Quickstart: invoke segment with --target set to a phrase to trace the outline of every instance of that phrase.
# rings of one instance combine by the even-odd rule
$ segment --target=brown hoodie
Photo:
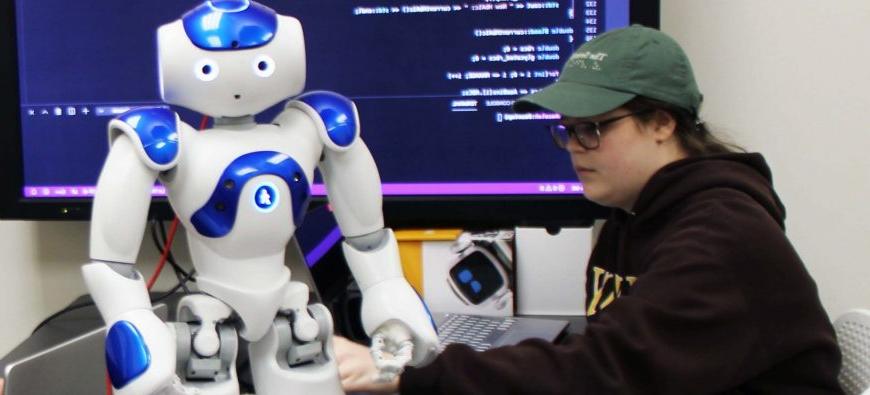
[[[731,393],[842,394],[835,378],[841,361],[831,324],[819,301],[816,286],[783,232],[785,209],[772,188],[770,170],[759,154],[725,154],[679,160],[658,171],[643,189],[631,214],[617,210],[604,226],[589,262],[586,285],[589,323],[584,335],[571,335],[559,346],[535,340],[478,354],[464,346],[449,346],[430,366],[408,370],[400,377],[402,394],[708,394]]]

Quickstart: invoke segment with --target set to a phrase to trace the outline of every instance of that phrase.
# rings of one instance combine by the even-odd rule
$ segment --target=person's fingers
[[[366,376],[373,374],[373,366],[370,362],[371,358],[369,354],[368,348],[341,337],[336,337],[334,342],[336,353],[336,359],[339,371],[339,375],[343,385],[359,385],[365,382]]]

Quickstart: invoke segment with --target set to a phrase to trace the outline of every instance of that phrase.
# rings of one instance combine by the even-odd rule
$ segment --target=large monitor
[[[475,228],[521,225],[557,226],[584,223],[605,211],[584,199],[566,154],[555,148],[543,127],[559,118],[552,113],[514,114],[510,106],[517,97],[545,86],[557,77],[562,63],[578,45],[605,31],[635,23],[658,27],[658,0],[520,1],[516,0],[424,1],[260,0],[279,13],[299,18],[305,34],[308,70],[306,90],[333,90],[351,98],[359,107],[362,135],[377,162],[383,183],[385,219],[393,227],[445,226]],[[201,1],[33,0],[2,0],[0,32],[0,151],[3,175],[0,187],[0,217],[27,219],[88,219],[95,182],[108,150],[106,126],[111,118],[135,106],[160,104],[155,43],[156,27],[176,19]],[[162,218],[171,214],[157,184],[153,214]],[[202,116],[176,107],[185,122],[198,126]],[[277,112],[277,106],[256,117],[267,123]],[[325,201],[318,179],[314,188],[316,200]]]

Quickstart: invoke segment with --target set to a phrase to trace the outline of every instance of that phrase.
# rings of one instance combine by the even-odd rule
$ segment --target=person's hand
[[[4,383],[4,379],[0,378],[0,395],[2,395],[4,393],[3,389]]]
[[[399,378],[387,382],[375,382],[379,372],[370,353],[369,348],[351,341],[345,338],[336,336],[334,340],[335,354],[342,386],[345,392],[394,393],[398,391]]]

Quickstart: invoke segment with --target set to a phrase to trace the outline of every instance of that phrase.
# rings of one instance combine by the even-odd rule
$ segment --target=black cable
[[[163,250],[161,246],[165,244],[165,241],[161,241],[158,237],[156,232],[157,224],[156,220],[150,220],[150,233],[156,249],[161,256],[163,255]],[[174,262],[174,257],[171,257],[167,254],[166,260],[170,265],[176,277],[179,282],[181,281],[182,277],[177,266]],[[188,292],[187,288],[184,287],[186,292]]]
[[[162,221],[152,220],[150,225],[152,239],[158,251],[162,255],[164,252],[163,247],[166,243],[166,236]],[[179,283],[187,283],[181,280],[189,274],[174,260],[171,250],[167,254],[166,260],[172,268]],[[191,292],[190,291],[186,285],[182,286],[186,294]],[[161,237],[157,235],[158,228],[161,232]]]
[[[186,285],[189,282],[195,282],[194,278],[196,271],[187,272],[182,268],[170,260],[171,252],[167,255],[167,259],[173,267],[179,281],[177,285],[171,289],[165,294],[157,298],[151,300],[152,304],[160,301],[175,293],[180,289],[184,289],[186,294],[190,292]],[[52,314],[39,323],[31,333],[33,334],[53,320],[60,316],[75,310],[95,305],[94,301],[90,301],[70,305]],[[162,249],[162,245],[159,241],[155,229],[154,223],[152,223],[152,237],[157,247],[161,254],[163,253]],[[165,228],[164,233],[165,236]]]
[[[179,282],[179,283],[168,291],[163,295],[159,297],[152,299],[151,302],[153,304],[158,302],[170,296],[186,285],[187,282],[190,281],[195,274],[195,270],[190,271],[192,272],[186,274]]]
[[[31,334],[33,334],[46,325],[51,321],[60,316],[69,312],[82,308],[95,305],[96,304],[92,301],[88,302],[83,302],[75,304],[70,305],[59,311],[49,316],[39,323],[36,327]]]
[[[87,302],[83,302],[70,305],[55,313],[54,313],[46,318],[38,324],[31,334],[33,334],[53,320],[62,315],[78,309],[96,305],[92,300]],[[176,286],[171,289],[165,294],[156,298],[150,300],[152,304],[159,302],[175,293],[184,286],[195,274],[195,270],[186,274]]]
[[[173,267],[178,269],[183,275],[183,276],[187,276],[187,272],[181,267],[181,265],[176,263],[174,256],[171,250],[170,250],[167,257]],[[159,226],[158,229],[160,233],[162,242],[160,245],[162,246],[166,244],[167,236],[165,225],[164,221],[158,221]],[[193,282],[197,282],[195,276],[191,276],[188,281]]]

